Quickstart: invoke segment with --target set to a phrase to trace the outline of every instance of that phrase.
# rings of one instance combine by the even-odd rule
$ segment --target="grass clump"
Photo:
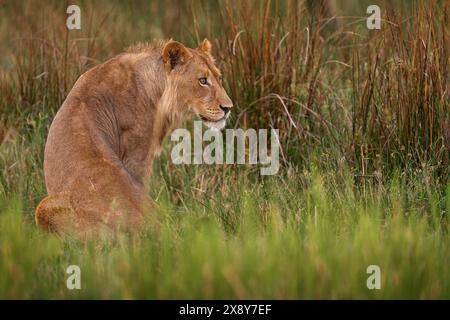
[[[67,31],[64,2],[56,1],[1,2],[0,7],[0,167],[0,298],[332,298],[450,298],[448,215],[450,207],[450,182],[449,7],[446,1],[409,1],[390,3],[378,1],[342,1],[319,11],[311,1],[171,1],[124,1],[81,1],[82,30]],[[280,172],[274,177],[261,177],[257,166],[237,165],[209,166],[174,166],[170,160],[170,142],[165,143],[160,159],[154,163],[151,194],[161,209],[156,214],[162,225],[158,232],[150,225],[141,234],[121,237],[115,241],[80,243],[66,241],[35,229],[34,208],[46,194],[43,172],[43,152],[50,121],[80,74],[136,42],[170,37],[194,47],[206,36],[213,44],[213,53],[224,76],[224,84],[235,104],[229,127],[280,129]],[[382,10],[381,30],[366,29],[366,6],[377,3]],[[82,290],[68,290],[66,268],[71,265],[81,266]],[[366,285],[369,265],[381,267],[381,290],[369,290]]]

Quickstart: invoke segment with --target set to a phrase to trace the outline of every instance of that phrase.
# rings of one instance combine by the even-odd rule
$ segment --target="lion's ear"
[[[176,41],[170,41],[163,47],[162,54],[163,62],[167,65],[172,69],[176,68],[175,67],[184,63],[192,57],[192,55],[184,45]]]
[[[212,46],[209,40],[205,38],[200,44],[197,49],[202,51],[206,53],[210,53]]]

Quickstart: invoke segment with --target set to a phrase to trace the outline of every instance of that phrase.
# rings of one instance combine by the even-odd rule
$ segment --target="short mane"
[[[161,50],[164,46],[170,40],[166,40],[154,39],[153,41],[149,42],[140,42],[127,48],[124,52],[131,53],[137,53],[150,52],[156,50]]]

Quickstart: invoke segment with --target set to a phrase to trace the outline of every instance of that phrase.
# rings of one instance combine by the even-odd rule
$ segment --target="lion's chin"
[[[209,128],[213,130],[215,130],[219,131],[224,128],[226,123],[226,119],[220,119],[222,120],[214,121],[205,121],[204,119],[203,123]]]

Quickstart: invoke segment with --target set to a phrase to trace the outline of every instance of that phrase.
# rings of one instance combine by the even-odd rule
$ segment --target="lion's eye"
[[[208,83],[208,81],[206,77],[201,77],[203,78],[199,78],[199,83],[202,85],[207,85]]]

